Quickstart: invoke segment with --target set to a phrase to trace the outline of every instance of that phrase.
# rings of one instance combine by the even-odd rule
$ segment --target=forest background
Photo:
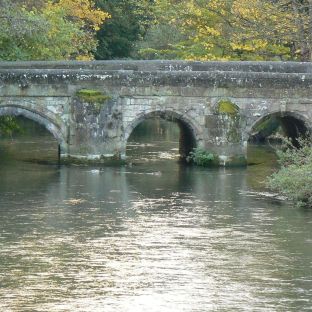
[[[0,0],[0,60],[62,60],[71,59],[80,60],[103,59],[174,59],[197,60],[291,60],[310,61],[312,57],[312,0],[109,0],[60,0],[56,1],[32,0]]]

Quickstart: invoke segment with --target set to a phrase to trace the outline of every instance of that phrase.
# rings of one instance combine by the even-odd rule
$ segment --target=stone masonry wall
[[[134,61],[105,61],[103,62],[28,62],[14,63],[8,62],[0,63],[0,115],[8,114],[23,115],[45,125],[59,141],[63,158],[69,157],[71,161],[78,160],[103,161],[108,158],[120,159],[125,157],[127,140],[136,125],[149,116],[156,115],[181,121],[190,128],[197,146],[219,155],[221,165],[239,162],[246,162],[246,151],[247,141],[255,123],[271,113],[289,114],[303,121],[310,129],[312,118],[312,65],[305,63],[241,62],[224,62]],[[102,106],[77,97],[79,90],[93,90],[109,96]],[[229,101],[236,106],[238,110],[235,116],[219,112],[215,109],[220,101]]]

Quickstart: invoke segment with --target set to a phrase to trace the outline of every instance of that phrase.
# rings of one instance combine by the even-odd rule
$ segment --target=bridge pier
[[[311,129],[312,111],[312,63],[272,62],[197,62],[175,61],[96,61],[94,62],[0,62],[0,115],[22,115],[44,125],[60,143],[60,156],[63,161],[90,162],[125,161],[127,141],[132,131],[139,123],[147,118],[155,116],[175,121],[179,124],[181,131],[180,153],[184,157],[194,148],[200,148],[215,155],[216,164],[223,166],[238,165],[247,165],[247,141],[256,122],[271,114],[279,113],[292,117],[283,119],[287,123],[292,122],[292,127],[286,126],[290,133],[296,133],[298,124],[292,118],[303,120],[305,129]]]
[[[179,152],[182,159],[186,159],[193,150],[198,148],[214,155],[214,161],[212,165],[229,166],[243,166],[247,164],[247,158],[246,145],[243,141],[243,132],[242,127],[244,118],[237,112],[233,112],[213,111],[210,115],[204,116],[199,114],[193,119],[188,116],[182,111],[172,108],[170,109],[146,110],[146,105],[136,105],[125,108],[120,103],[120,99],[111,99],[105,102],[105,105],[99,110],[94,109],[94,103],[74,97],[72,102],[71,113],[71,121],[69,153],[62,156],[64,162],[93,163],[123,162],[127,160],[126,149],[128,140],[131,134],[138,125],[143,121],[155,117],[171,121],[176,122],[180,129],[180,133]],[[147,97],[143,103],[152,101]]]

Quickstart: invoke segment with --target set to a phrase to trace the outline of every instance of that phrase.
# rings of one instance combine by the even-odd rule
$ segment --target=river
[[[267,311],[312,311],[312,210],[295,207],[290,203],[268,195],[263,181],[276,165],[273,151],[268,147],[250,146],[249,154],[252,165],[247,168],[223,169],[206,169],[180,164],[177,160],[178,144],[176,139],[177,127],[153,123],[140,127],[130,140],[127,152],[131,161],[127,166],[113,167],[59,166],[56,161],[57,145],[50,137],[42,136],[16,140],[2,140],[0,150],[0,311],[70,311],[141,312]]]

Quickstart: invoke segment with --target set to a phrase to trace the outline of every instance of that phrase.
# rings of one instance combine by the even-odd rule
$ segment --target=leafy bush
[[[9,136],[12,138],[13,133],[16,132],[20,132],[21,130],[21,128],[17,121],[16,117],[14,116],[0,116],[0,136]]]
[[[187,156],[187,161],[189,162],[193,162],[197,165],[202,166],[211,166],[214,162],[216,160],[214,154],[211,153],[203,149],[199,148],[194,148],[192,152],[191,151],[188,157]]]
[[[284,140],[282,147],[277,152],[281,168],[268,179],[268,185],[271,189],[284,195],[299,206],[312,206],[312,143],[311,138],[302,138],[298,140],[300,148],[296,148],[291,140]]]

